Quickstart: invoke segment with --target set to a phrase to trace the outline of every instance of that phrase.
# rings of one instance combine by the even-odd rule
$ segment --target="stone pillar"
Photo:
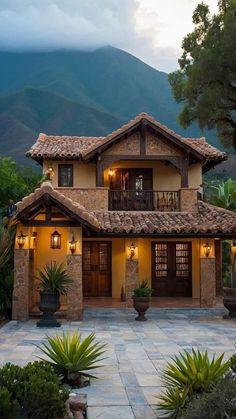
[[[201,276],[200,297],[200,306],[203,308],[207,308],[214,307],[216,303],[216,285],[215,262],[215,258],[211,257],[205,258],[201,257],[200,260],[200,272]]]
[[[30,283],[32,274],[33,254],[34,251],[31,249],[21,249],[19,248],[14,250],[14,284],[12,304],[12,320],[27,321],[29,317],[29,305]]]
[[[196,212],[197,210],[197,197],[198,189],[182,188],[180,190],[180,211],[183,212]]]
[[[215,257],[216,267],[215,265],[216,271],[216,295],[222,295],[223,291],[222,278],[222,244],[221,240],[215,240]]]
[[[133,290],[138,284],[139,267],[138,266],[138,259],[126,259],[126,271],[125,275],[126,287],[126,306],[129,307],[133,307],[133,299],[132,301]]]
[[[67,320],[82,320],[83,300],[82,277],[82,255],[73,254],[69,254],[67,257],[67,272],[69,277],[73,279],[73,282],[70,287],[67,297],[67,306],[68,304],[67,313]]]

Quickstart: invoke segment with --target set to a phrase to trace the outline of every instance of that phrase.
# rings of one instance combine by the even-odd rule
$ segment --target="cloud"
[[[93,49],[109,44],[120,48],[132,53],[153,66],[167,71],[177,67],[177,59],[180,54],[180,46],[182,37],[191,26],[191,14],[199,0],[67,0],[0,0],[0,49],[9,50],[49,50],[62,48],[83,49]],[[218,0],[208,0],[215,6]]]

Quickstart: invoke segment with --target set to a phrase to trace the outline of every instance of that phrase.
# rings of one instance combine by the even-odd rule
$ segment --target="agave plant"
[[[203,352],[192,349],[192,353],[184,352],[173,358],[173,361],[168,363],[166,368],[163,372],[162,378],[166,391],[160,395],[160,399],[161,401],[158,406],[159,409],[168,411],[172,413],[172,417],[178,417],[178,411],[184,407],[188,400],[197,394],[209,389],[213,385],[217,382],[219,378],[223,376],[229,368],[229,362],[223,362],[224,353],[218,357],[213,356],[212,360],[210,360],[207,351]],[[179,399],[177,396],[179,392]]]
[[[48,292],[57,294],[66,295],[68,291],[69,286],[73,281],[68,275],[63,263],[59,264],[50,262],[52,263],[46,265],[44,270],[38,270],[39,276],[35,278],[37,278],[40,282],[38,287],[39,291],[44,292]]]
[[[105,352],[104,347],[105,349],[106,344],[101,344],[95,341],[95,337],[94,332],[82,340],[81,335],[77,331],[71,336],[69,332],[65,333],[61,336],[57,334],[53,337],[47,337],[48,342],[43,344],[40,348],[45,355],[49,358],[49,361],[52,365],[57,373],[62,376],[64,382],[74,386],[81,386],[81,377],[91,377],[96,378],[95,376],[88,373],[89,370],[102,367],[102,365],[96,362],[103,360],[101,357]]]

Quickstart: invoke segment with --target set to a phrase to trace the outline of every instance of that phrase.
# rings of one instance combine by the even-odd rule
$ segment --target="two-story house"
[[[37,304],[39,298],[35,276],[38,268],[42,269],[50,261],[64,262],[74,282],[64,303],[67,308],[67,317],[71,319],[81,319],[84,299],[101,297],[120,298],[121,290],[125,291],[127,307],[131,306],[132,289],[143,279],[147,279],[154,290],[154,296],[171,298],[190,297],[199,299],[201,307],[210,307],[215,304],[216,290],[220,280],[220,245],[222,239],[233,238],[236,233],[236,214],[211,205],[202,201],[202,174],[226,159],[226,155],[206,142],[205,138],[184,138],[164,126],[145,113],[141,113],[132,121],[105,137],[85,137],[51,136],[42,133],[26,155],[42,165],[43,171],[51,179],[42,183],[40,187],[16,205],[17,231],[15,249],[15,278],[13,300],[13,319],[25,320]]]

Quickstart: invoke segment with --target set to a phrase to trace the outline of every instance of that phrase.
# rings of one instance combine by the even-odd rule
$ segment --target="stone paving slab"
[[[217,354],[224,352],[226,357],[230,357],[235,350],[233,343],[236,339],[236,320],[223,320],[222,316],[225,312],[221,309],[151,309],[148,313],[148,322],[141,323],[134,321],[134,311],[130,309],[93,309],[89,308],[84,311],[84,320],[80,322],[68,322],[63,320],[61,329],[37,329],[35,319],[24,323],[13,321],[0,327],[0,366],[9,361],[24,366],[27,362],[37,360],[40,353],[39,345],[46,340],[46,335],[60,334],[65,330],[73,331],[78,330],[85,336],[94,331],[98,340],[107,344],[106,360],[102,361],[104,367],[91,371],[100,378],[91,380],[91,386],[75,391],[88,394],[88,419],[119,419],[152,419],[157,417],[155,406],[162,388],[161,373],[167,362],[180,351],[184,349],[190,351],[194,347],[203,350],[208,350],[210,355]]]

